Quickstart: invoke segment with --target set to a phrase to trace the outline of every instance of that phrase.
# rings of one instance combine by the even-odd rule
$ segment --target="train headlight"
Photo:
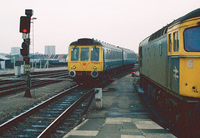
[[[98,68],[95,66],[92,68],[95,70]]]
[[[76,69],[76,66],[75,65],[71,68]]]

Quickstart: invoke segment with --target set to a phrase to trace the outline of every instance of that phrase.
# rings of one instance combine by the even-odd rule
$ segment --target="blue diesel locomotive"
[[[195,119],[194,115],[196,111],[200,112],[199,108],[200,106],[200,79],[198,76],[200,72],[200,8],[199,8],[175,20],[166,26],[162,28],[145,39],[140,43],[139,48],[139,55],[140,77],[140,85],[144,90],[156,103],[159,107],[169,115],[169,120],[175,122],[175,125],[183,126],[187,126],[190,121]]]

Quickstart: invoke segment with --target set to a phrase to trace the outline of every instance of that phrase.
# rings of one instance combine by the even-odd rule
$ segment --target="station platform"
[[[176,137],[152,120],[150,112],[145,105],[143,101],[139,95],[135,90],[133,85],[134,79],[130,74],[115,81],[103,89],[103,109],[96,109],[95,101],[93,100],[86,114],[85,119],[81,124],[76,127],[64,136],[64,138],[83,138],[81,137],[89,138],[93,137],[102,138],[145,138],[164,137],[162,138],[169,137],[171,138]]]

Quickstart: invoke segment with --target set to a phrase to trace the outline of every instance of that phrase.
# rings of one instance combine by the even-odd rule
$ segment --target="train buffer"
[[[99,138],[108,137],[119,137],[123,138],[136,137],[142,138],[149,137],[176,137],[158,124],[149,118],[151,115],[149,110],[144,104],[140,96],[136,91],[133,84],[135,78],[130,74],[115,81],[102,90],[103,96],[103,106],[101,109],[97,108],[95,102],[95,97],[93,100],[89,108],[84,121],[64,136],[65,137],[95,137]]]

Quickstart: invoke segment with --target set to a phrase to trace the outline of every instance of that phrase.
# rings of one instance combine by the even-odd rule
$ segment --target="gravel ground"
[[[30,109],[28,108],[32,107],[54,95],[55,95],[61,91],[71,87],[71,86],[76,84],[75,82],[67,81],[64,81],[57,83],[44,86],[45,87],[36,88],[32,90],[31,91],[32,98],[28,98],[24,97],[24,91],[11,95],[0,97],[0,124],[1,124],[14,116],[15,116],[21,113],[25,110]]]

